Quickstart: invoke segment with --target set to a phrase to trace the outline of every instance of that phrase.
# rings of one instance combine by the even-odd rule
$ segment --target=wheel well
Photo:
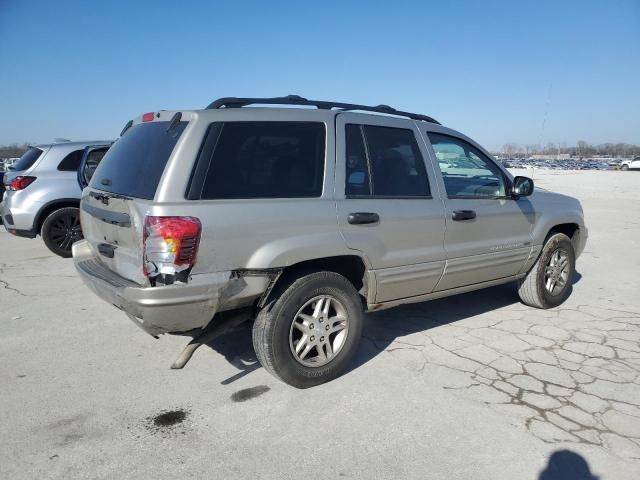
[[[574,248],[576,248],[580,233],[580,229],[578,224],[572,223],[566,223],[557,225],[550,229],[545,239],[545,243],[548,238],[557,233],[562,233],[571,239]]]
[[[61,208],[70,207],[74,207],[79,208],[79,200],[65,200],[45,205],[39,213],[37,218],[36,231],[39,234],[41,234],[42,225],[47,217],[53,212]]]
[[[278,282],[301,271],[331,271],[339,274],[345,277],[353,284],[355,289],[366,299],[367,291],[366,267],[362,258],[356,255],[341,255],[343,256],[327,257],[300,262],[284,268],[278,280]]]

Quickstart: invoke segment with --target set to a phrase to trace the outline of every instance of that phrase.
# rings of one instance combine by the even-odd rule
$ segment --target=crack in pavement
[[[640,460],[640,313],[586,305],[570,308],[565,306],[551,310],[536,310],[516,304],[465,316],[463,306],[446,303],[446,310],[455,309],[457,314],[425,304],[376,313],[368,319],[365,336],[376,349],[388,353],[416,373],[440,382],[443,388],[485,404],[509,416],[538,438],[547,443],[570,442],[600,446],[627,460]],[[496,322],[495,314],[506,317]]]
[[[11,286],[9,282],[1,278],[0,279],[0,286],[4,289],[12,291],[22,296],[28,296],[19,290]],[[0,264],[0,275],[2,275],[6,266],[6,264]]]

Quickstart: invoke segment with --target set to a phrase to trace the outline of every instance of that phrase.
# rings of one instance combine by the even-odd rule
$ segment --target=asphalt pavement
[[[0,463],[0,479],[214,478],[237,479],[351,478],[374,479],[558,479],[563,478],[640,479],[640,175],[634,172],[561,171],[528,171],[542,187],[579,197],[583,204],[590,235],[586,250],[579,260],[571,298],[562,306],[544,312],[520,304],[513,286],[506,285],[455,297],[368,314],[361,348],[351,370],[333,382],[309,390],[297,390],[276,380],[260,367],[252,350],[250,328],[245,325],[199,349],[184,370],[168,369],[189,338],[176,336],[150,337],[117,310],[91,294],[76,275],[71,260],[52,256],[39,239],[15,238],[0,228]]]

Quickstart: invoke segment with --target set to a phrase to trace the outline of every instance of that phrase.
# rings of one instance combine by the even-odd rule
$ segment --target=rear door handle
[[[348,223],[354,225],[371,224],[378,223],[380,220],[378,213],[366,212],[355,212],[348,215]]]
[[[476,218],[476,212],[472,210],[460,210],[456,211],[453,211],[452,216],[453,221],[458,221],[471,220]]]

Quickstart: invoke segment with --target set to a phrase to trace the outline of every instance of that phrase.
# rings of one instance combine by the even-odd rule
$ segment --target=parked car
[[[40,233],[46,246],[54,253],[63,257],[71,257],[71,243],[82,238],[79,215],[80,189],[77,183],[77,170],[84,154],[90,150],[96,155],[104,155],[110,145],[111,141],[87,141],[83,142],[66,142],[31,146],[23,156],[13,165],[12,170],[6,172],[3,181],[6,192],[0,206],[0,216],[5,227],[12,234],[23,237],[34,238]]]
[[[635,157],[634,159],[630,160],[624,160],[622,161],[620,166],[621,170],[627,171],[628,170],[640,170],[640,157]]]
[[[98,166],[81,199],[81,216],[85,239],[73,245],[74,264],[87,286],[150,334],[189,332],[196,337],[186,350],[187,358],[197,345],[231,319],[253,318],[253,343],[259,361],[269,372],[295,387],[308,387],[333,379],[347,367],[357,349],[363,325],[363,312],[433,299],[515,281],[523,303],[540,309],[558,306],[570,295],[576,260],[588,239],[581,206],[577,199],[537,189],[530,178],[513,176],[476,142],[426,116],[387,108],[309,100],[293,96],[270,99],[224,98],[216,101],[203,110],[149,112],[131,121]],[[252,104],[318,107],[312,108],[246,108]],[[437,162],[445,154],[457,161]],[[173,366],[184,366],[183,356]]]

